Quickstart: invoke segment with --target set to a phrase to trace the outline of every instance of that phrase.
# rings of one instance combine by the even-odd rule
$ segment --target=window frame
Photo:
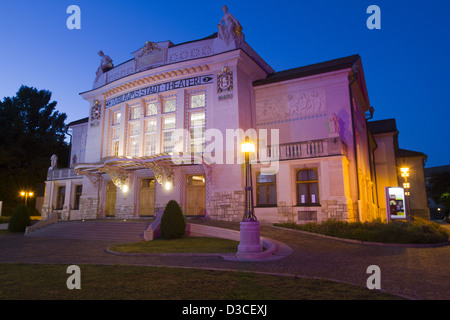
[[[82,189],[83,185],[81,184],[76,184],[74,187],[74,201],[73,210],[79,210],[80,204],[80,200],[82,193]],[[78,193],[78,187],[80,187],[80,191]]]
[[[55,210],[63,210],[65,202],[66,185],[59,185],[57,191],[56,197]],[[60,191],[63,190],[63,192]]]
[[[271,174],[274,176],[275,180],[274,182],[258,182],[258,178],[261,174],[261,172],[257,172],[256,175],[256,207],[277,207],[278,200],[277,193],[277,179],[276,174]],[[272,185],[276,186],[275,187],[275,203],[268,203],[269,201],[269,186],[271,186]],[[265,192],[265,197],[266,203],[263,204],[259,203],[259,188],[260,186],[264,186]]]
[[[296,193],[296,206],[306,207],[310,207],[321,206],[320,201],[319,175],[318,168],[305,168],[301,169],[296,169],[295,173],[295,177],[296,187],[295,189]],[[317,185],[317,198],[315,203],[309,202],[301,203],[301,202],[299,198],[299,184],[303,184],[307,186],[307,199],[305,200],[311,201],[312,199],[311,194],[310,185],[316,183]],[[298,175],[300,171],[310,171],[312,170],[316,172],[317,179],[315,180],[305,180],[299,181],[298,179]]]

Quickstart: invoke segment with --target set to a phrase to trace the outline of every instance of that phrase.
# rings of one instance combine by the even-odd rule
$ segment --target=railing
[[[58,214],[54,212],[51,212],[49,218],[36,223],[30,226],[26,227],[25,234],[27,234],[31,232],[44,227],[58,222]]]
[[[267,159],[278,159],[280,160],[297,159],[315,157],[332,155],[345,154],[346,152],[346,147],[339,137],[318,140],[297,142],[274,145],[270,145],[265,148],[259,148],[258,153],[258,159],[262,160]]]
[[[47,181],[55,180],[68,179],[77,177],[78,175],[72,168],[52,169],[51,168],[48,170],[47,177]]]

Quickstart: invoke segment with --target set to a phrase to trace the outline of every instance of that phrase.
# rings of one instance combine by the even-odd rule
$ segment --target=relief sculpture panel
[[[294,93],[285,95],[273,96],[263,99],[256,103],[257,122],[258,124],[299,119],[308,116],[316,115],[325,113],[326,109],[326,101],[325,92],[321,91],[312,91],[310,92],[306,92]]]

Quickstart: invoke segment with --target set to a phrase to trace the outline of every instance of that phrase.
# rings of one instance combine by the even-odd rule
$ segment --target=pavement
[[[0,263],[38,263],[75,265],[90,264],[111,264],[153,266],[160,266],[253,272],[295,277],[327,279],[366,287],[366,283],[371,273],[367,273],[368,267],[372,265],[380,266],[381,274],[381,290],[410,299],[425,300],[450,300],[450,245],[426,247],[379,245],[350,242],[289,229],[283,229],[269,225],[261,224],[261,236],[283,244],[292,250],[286,250],[283,258],[261,261],[246,261],[228,260],[216,255],[146,255],[142,256],[118,255],[107,253],[106,249],[118,242],[82,240],[56,239],[24,236],[20,234],[6,234],[0,236]],[[239,222],[198,221],[213,226],[239,230]]]

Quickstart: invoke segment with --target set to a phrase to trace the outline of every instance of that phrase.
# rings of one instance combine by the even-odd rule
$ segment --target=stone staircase
[[[151,223],[152,222],[135,221],[137,222],[123,221],[96,221],[75,221],[54,223],[39,229],[26,233],[26,236],[64,239],[97,240],[107,241],[130,242],[144,241],[144,232]]]

